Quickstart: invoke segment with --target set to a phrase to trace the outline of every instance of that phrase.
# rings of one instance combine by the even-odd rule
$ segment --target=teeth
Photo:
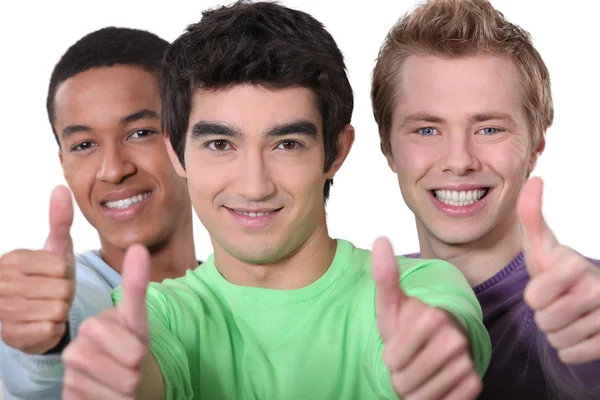
[[[143,200],[149,197],[150,192],[138,195],[128,198],[115,201],[108,202],[104,203],[107,208],[116,209],[122,209],[126,208]]]
[[[488,189],[479,189],[481,190],[462,191],[440,190],[435,190],[433,191],[436,198],[442,202],[442,203],[454,206],[467,206],[473,204],[481,199],[487,193]]]
[[[242,215],[248,216],[252,218],[260,217],[268,215],[272,213],[273,212],[257,212],[259,213],[253,212],[247,212],[235,211],[238,213]]]

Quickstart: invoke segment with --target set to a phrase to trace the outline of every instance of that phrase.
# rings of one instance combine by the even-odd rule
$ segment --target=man
[[[146,256],[143,247],[133,247],[127,255],[122,288],[114,294],[117,307],[87,321],[63,355],[66,366],[63,399],[163,398],[176,399],[372,399],[376,398],[471,399],[477,395],[488,358],[488,338],[480,321],[475,297],[461,273],[445,262],[400,259],[400,269],[386,239],[376,241],[371,277],[371,253],[328,235],[324,205],[333,179],[350,150],[355,134],[350,122],[354,102],[342,54],[324,26],[308,14],[269,2],[239,3],[205,12],[166,52],[161,77],[164,125],[176,171],[186,178],[195,212],[210,234],[215,252],[201,267],[181,278],[150,286],[146,296]]]
[[[102,248],[75,255],[69,230],[73,219],[73,208],[69,190],[60,186],[53,192],[50,204],[50,233],[43,250],[16,250],[3,255],[0,261],[0,318],[4,343],[0,343],[1,376],[5,386],[5,399],[57,399],[61,396],[63,368],[60,358],[63,347],[76,337],[80,325],[84,319],[112,306],[110,291],[120,284],[124,252],[133,243],[143,243],[151,252],[151,280],[158,281],[183,275],[185,270],[197,267],[193,242],[191,205],[184,180],[177,175],[169,159],[161,132],[160,115],[161,111],[158,72],[168,42],[147,31],[110,27],[88,34],[68,49],[54,69],[50,81],[47,104],[48,114],[59,148],[59,156],[66,180],[84,216],[98,231]]]
[[[399,20],[389,33],[383,45],[373,74],[372,97],[375,118],[379,126],[381,146],[391,168],[397,175],[403,198],[415,215],[420,245],[420,257],[447,260],[459,268],[472,286],[482,306],[485,324],[491,336],[493,352],[490,368],[484,378],[481,399],[600,399],[600,273],[598,261],[588,260],[558,242],[544,221],[541,209],[542,183],[537,177],[527,181],[545,147],[545,133],[554,118],[548,70],[532,43],[528,33],[508,21],[485,0],[433,1],[421,5]]]

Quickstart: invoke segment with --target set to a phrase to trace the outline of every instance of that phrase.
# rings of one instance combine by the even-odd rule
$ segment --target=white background
[[[0,178],[0,255],[15,248],[37,248],[44,244],[48,226],[48,199],[53,186],[64,183],[58,157],[58,149],[46,116],[45,102],[50,74],[55,64],[66,49],[82,36],[94,30],[111,25],[149,30],[172,42],[189,24],[199,20],[203,9],[225,3],[197,0],[191,1],[107,0],[100,2],[55,0],[50,2],[14,2],[4,2],[0,7]],[[594,3],[588,0],[572,0],[568,3],[539,0],[492,0],[493,4],[511,21],[522,26],[530,32],[551,73],[556,114],[554,126],[548,132],[546,149],[534,174],[545,178],[544,210],[549,223],[561,241],[586,255],[600,258],[596,225],[600,219],[598,203],[600,192],[598,179],[600,152],[599,106],[600,78],[596,62],[599,51],[596,15],[591,8]],[[415,4],[414,0],[376,0],[351,2],[339,0],[283,0],[285,4],[308,11],[325,24],[344,53],[355,94],[355,110],[352,122],[357,132],[354,148],[335,180],[328,209],[330,231],[333,237],[343,237],[362,247],[369,247],[378,235],[389,235],[398,254],[418,250],[413,216],[402,200],[396,180],[380,152],[376,125],[372,116],[369,94],[371,71],[380,45],[387,31],[398,18]],[[96,233],[77,210],[72,231],[76,251],[99,247]],[[208,236],[199,222],[194,219],[197,256],[203,260],[212,252]]]

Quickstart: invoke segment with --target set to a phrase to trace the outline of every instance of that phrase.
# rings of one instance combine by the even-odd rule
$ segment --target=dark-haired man
[[[75,341],[65,351],[64,399],[162,399],[394,399],[400,396],[431,399],[473,399],[480,389],[479,376],[485,371],[489,357],[489,341],[474,294],[459,271],[446,262],[399,259],[400,269],[388,241],[377,241],[373,253],[329,236],[324,205],[333,177],[341,167],[353,143],[354,130],[350,124],[354,100],[341,51],[323,25],[308,14],[269,2],[239,3],[205,12],[201,21],[193,25],[166,50],[161,76],[164,126],[169,137],[171,157],[178,173],[186,177],[193,207],[212,238],[214,253],[202,266],[180,278],[151,285],[147,292],[147,255],[142,247],[131,247],[124,262],[123,287],[113,294],[118,306],[86,321]]]
[[[0,317],[3,341],[0,345],[1,376],[4,382],[5,399],[58,399],[62,390],[63,366],[60,359],[63,347],[76,336],[82,320],[112,306],[110,291],[121,283],[120,273],[125,249],[133,243],[143,243],[151,252],[150,280],[161,281],[165,278],[181,276],[185,270],[197,267],[193,242],[191,206],[184,179],[178,176],[169,160],[161,130],[160,115],[161,111],[158,74],[161,60],[168,43],[152,33],[133,29],[108,27],[86,35],[69,48],[55,67],[50,82],[47,101],[47,111],[59,148],[59,155],[66,180],[83,215],[99,232],[101,249],[74,255],[70,231],[73,215],[73,207],[69,190],[60,186],[53,192],[50,204],[50,233],[42,251],[16,250],[3,255],[0,261]]]

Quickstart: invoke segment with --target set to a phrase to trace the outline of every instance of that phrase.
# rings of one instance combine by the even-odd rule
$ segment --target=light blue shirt
[[[25,399],[54,400],[61,398],[64,368],[59,354],[53,355],[29,355],[7,346],[0,340],[0,378],[3,382],[4,386],[3,390],[4,400],[21,400]],[[75,337],[82,322],[87,318],[112,307],[110,291],[121,284],[121,276],[100,257],[100,251],[93,250],[76,255],[76,291],[69,315],[70,332],[71,338]]]

